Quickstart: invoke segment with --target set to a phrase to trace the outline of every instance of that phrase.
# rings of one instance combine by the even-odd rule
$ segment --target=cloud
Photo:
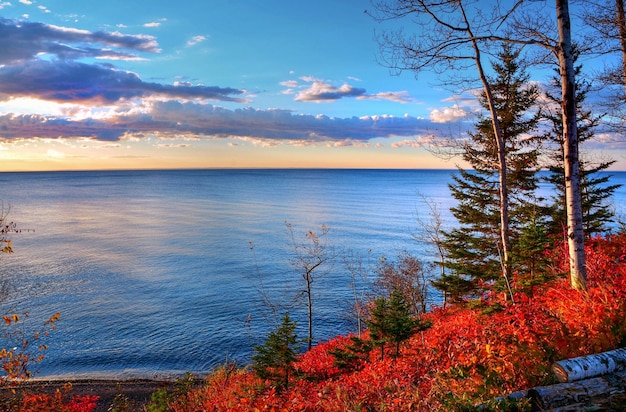
[[[0,100],[6,100],[5,109],[11,107],[10,100],[33,101],[33,105],[63,103],[58,111],[11,113],[15,108],[0,113],[0,142],[35,139],[55,139],[63,141],[82,138],[105,142],[151,139],[176,141],[215,138],[249,141],[264,145],[290,144],[303,146],[320,143],[336,146],[368,144],[371,139],[397,137],[409,140],[435,133],[440,126],[432,120],[415,118],[410,116],[398,117],[385,115],[343,118],[334,118],[323,115],[299,115],[289,110],[275,109],[261,110],[250,108],[228,109],[207,103],[211,100],[244,103],[245,91],[237,88],[197,85],[184,81],[168,84],[143,81],[138,74],[118,68],[109,63],[88,63],[89,59],[111,59],[120,60],[141,58],[143,53],[156,53],[160,50],[154,37],[143,35],[127,35],[117,32],[89,31],[37,23],[0,19]],[[411,100],[407,92],[384,92],[368,94],[364,88],[354,87],[347,83],[337,86],[312,77],[303,77],[296,81],[282,82],[299,101],[332,101],[345,98],[370,99],[384,99],[401,102]],[[203,36],[195,36],[190,42],[204,41]]]
[[[42,54],[52,55],[63,60],[91,57],[98,58],[108,56],[116,56],[121,59],[128,58],[136,58],[135,52],[159,52],[158,45],[154,37],[143,35],[127,35],[117,32],[107,32],[99,31],[93,32],[33,22],[16,21],[8,19],[0,19],[0,65],[17,64],[36,59]]]
[[[20,3],[27,5],[32,5],[32,1],[28,0],[19,0],[19,4]]]
[[[363,95],[356,98],[362,100],[364,99],[373,100],[387,100],[396,102],[401,103],[407,103],[413,101],[410,97],[408,91],[401,91],[397,92],[384,92],[378,93],[371,95]]]
[[[88,64],[75,60],[88,57],[101,59],[126,60],[138,58],[137,52],[159,52],[158,44],[152,36],[138,35],[125,35],[118,32],[93,32],[44,24],[0,19],[0,72],[0,99],[27,97],[62,103],[79,103],[91,105],[110,105],[124,100],[157,96],[168,99],[192,99],[245,102],[240,96],[245,92],[239,89],[182,84],[169,85],[142,81],[137,74],[117,69],[109,64]],[[55,58],[41,58],[42,54]]]
[[[457,121],[461,120],[467,117],[468,113],[466,110],[457,105],[453,105],[453,106],[442,109],[435,109],[431,111],[430,118],[434,123],[445,123]]]
[[[393,92],[383,92],[372,94],[367,94],[366,89],[354,87],[346,83],[339,87],[334,86],[321,80],[309,76],[305,76],[300,79],[307,83],[311,83],[307,88],[297,93],[294,100],[304,102],[329,102],[338,100],[344,98],[355,98],[361,100],[387,100],[402,103],[406,103],[412,101],[407,91]],[[302,86],[295,80],[290,80],[279,83],[283,86],[289,87],[281,93],[285,94],[295,94],[294,89]]]
[[[186,83],[175,85],[165,85],[157,83],[144,82],[134,73],[114,69],[109,65],[94,65],[76,62],[53,62],[38,60],[17,66],[8,66],[0,68],[0,95],[5,99],[13,97],[32,97],[44,100],[68,103],[68,102],[90,104],[112,104],[121,100],[159,95],[170,98],[193,99],[206,99],[243,102],[243,99],[231,96],[245,93],[240,89],[200,86],[193,86]]]
[[[190,47],[203,42],[207,40],[207,37],[202,35],[198,35],[191,38],[191,39],[187,41],[186,45],[189,47]]]
[[[354,97],[363,96],[367,90],[360,88],[355,88],[347,84],[343,84],[341,87],[337,88],[320,80],[314,80],[312,84],[309,88],[298,93],[295,98],[296,101],[310,101],[314,102],[331,101],[337,100],[346,97]]]
[[[167,21],[167,19],[165,18],[160,18],[162,19],[158,19],[158,21],[149,22],[144,24],[143,27],[150,28],[156,28],[160,27],[162,23]]]
[[[153,101],[145,112],[134,110],[123,113],[119,111],[105,118],[83,117],[79,120],[68,117],[32,115],[0,115],[0,136],[6,140],[37,138],[65,139],[83,137],[104,141],[118,141],[124,139],[141,139],[149,136],[181,140],[181,136],[187,136],[191,139],[203,138],[228,138],[249,139],[270,144],[284,143],[305,145],[323,142],[334,144],[361,144],[375,138],[403,137],[413,139],[423,135],[431,135],[437,132],[436,126],[428,120],[408,116],[398,117],[385,115],[343,118],[333,118],[322,115],[301,115],[282,109],[259,110],[251,108],[232,110],[208,104],[173,101]]]

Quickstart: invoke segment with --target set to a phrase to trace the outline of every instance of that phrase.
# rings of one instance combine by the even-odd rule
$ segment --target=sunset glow
[[[115,1],[95,5],[87,2],[45,5],[37,2],[0,3],[1,50],[0,63],[0,171],[113,169],[261,167],[402,168],[452,168],[460,159],[442,160],[426,149],[433,138],[463,139],[480,109],[472,89],[460,94],[442,87],[435,73],[390,75],[389,70],[377,62],[380,51],[374,34],[396,23],[378,23],[364,11],[367,4],[326,1],[294,4],[278,0],[266,2],[193,2],[193,6]],[[623,137],[605,132],[588,147],[599,156],[609,156],[616,160],[615,169],[626,169],[626,145]],[[533,81],[547,82],[545,69],[533,73]]]

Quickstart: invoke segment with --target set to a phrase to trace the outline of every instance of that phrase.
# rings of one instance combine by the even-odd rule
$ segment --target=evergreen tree
[[[613,220],[614,214],[608,202],[615,192],[621,185],[609,185],[610,175],[599,175],[616,162],[612,160],[595,162],[590,161],[584,151],[580,150],[581,201],[583,216],[583,224],[585,235],[589,237],[597,233],[605,232],[607,223]],[[554,186],[556,195],[552,199],[550,210],[551,221],[549,228],[550,234],[560,235],[566,232],[567,220],[565,197],[565,175],[563,165],[563,123],[560,104],[560,96],[547,92],[546,96],[556,109],[545,109],[545,118],[551,125],[551,129],[547,136],[547,140],[553,143],[554,149],[548,156],[549,162],[548,167],[549,173],[545,180]],[[582,65],[577,64],[575,68],[576,84],[576,104],[578,116],[578,137],[579,145],[592,138],[595,133],[595,129],[600,123],[602,116],[595,116],[592,111],[584,107],[584,103],[592,86],[590,82],[581,78]],[[557,74],[552,81],[552,87],[560,89],[560,78]],[[574,53],[574,62],[578,59],[579,52]]]
[[[445,265],[449,270],[447,276],[432,283],[455,301],[473,292],[477,292],[501,278],[503,273],[508,274],[504,269],[515,267],[515,258],[521,256],[515,252],[521,229],[528,223],[534,201],[534,192],[538,186],[539,140],[528,136],[536,130],[540,117],[539,113],[529,114],[539,95],[539,89],[528,82],[529,77],[518,61],[518,52],[510,45],[504,45],[498,56],[499,60],[492,64],[496,77],[490,80],[505,143],[509,212],[510,262],[504,262],[502,241],[499,235],[500,215],[499,179],[497,151],[491,120],[485,117],[478,118],[475,132],[470,134],[470,140],[463,148],[462,158],[470,164],[473,170],[459,168],[450,185],[451,194],[459,203],[450,209],[460,226],[444,234],[444,246],[447,258]],[[480,101],[484,108],[487,104],[484,94]]]
[[[375,300],[370,319],[367,322],[370,334],[370,338],[373,345],[381,347],[381,359],[384,359],[385,348],[386,342],[394,345],[393,357],[399,356],[400,348],[401,343],[405,341],[415,334],[418,330],[423,330],[426,326],[416,319],[412,318],[409,306],[400,291],[394,290],[389,297],[381,296]]]
[[[517,240],[517,246],[514,253],[514,258],[518,263],[518,273],[515,286],[527,289],[528,294],[532,294],[533,288],[549,279],[550,271],[545,270],[550,263],[545,252],[550,242],[548,231],[548,224],[549,220],[545,207],[539,206],[534,209],[529,211],[527,223],[521,228]]]
[[[299,341],[295,332],[296,326],[296,322],[291,320],[287,312],[285,314],[281,325],[276,331],[269,334],[264,344],[254,347],[255,353],[252,357],[252,367],[257,376],[265,380],[269,380],[280,390],[287,388],[289,384],[289,380],[295,369],[293,364],[297,359],[297,352],[299,349]]]
[[[335,359],[333,363],[336,367],[349,371],[359,370],[363,363],[369,359],[369,355],[372,349],[373,349],[371,340],[361,338],[357,336],[350,336],[351,343],[346,345],[344,348],[337,348],[329,350],[329,352]]]

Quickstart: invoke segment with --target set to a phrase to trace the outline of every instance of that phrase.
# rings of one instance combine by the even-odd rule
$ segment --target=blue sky
[[[425,149],[431,136],[457,136],[470,125],[478,106],[469,93],[461,96],[437,85],[437,77],[431,73],[393,75],[377,61],[379,52],[374,33],[385,29],[364,11],[371,6],[368,1],[333,1],[299,2],[276,0],[143,1],[137,0],[98,2],[79,0],[0,0],[0,170],[114,169],[200,167],[390,167],[409,168],[452,167],[460,160],[444,161]],[[618,168],[626,169],[625,143],[597,141],[593,148],[617,158]]]

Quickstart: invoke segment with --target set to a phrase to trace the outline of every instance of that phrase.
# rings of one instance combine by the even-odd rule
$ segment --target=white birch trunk
[[[569,359],[558,361],[552,365],[552,370],[559,382],[572,382],[598,376],[604,374],[611,373],[617,370],[626,369],[626,349],[618,349],[612,351]]]
[[[556,0],[556,4],[559,38],[558,56],[560,69],[562,92],[563,139],[565,182],[565,192],[567,216],[567,228],[570,270],[570,281],[573,288],[577,290],[586,290],[586,269],[584,243],[584,236],[581,197],[576,109],[575,92],[575,82],[571,38],[571,27],[569,12],[568,0]]]

